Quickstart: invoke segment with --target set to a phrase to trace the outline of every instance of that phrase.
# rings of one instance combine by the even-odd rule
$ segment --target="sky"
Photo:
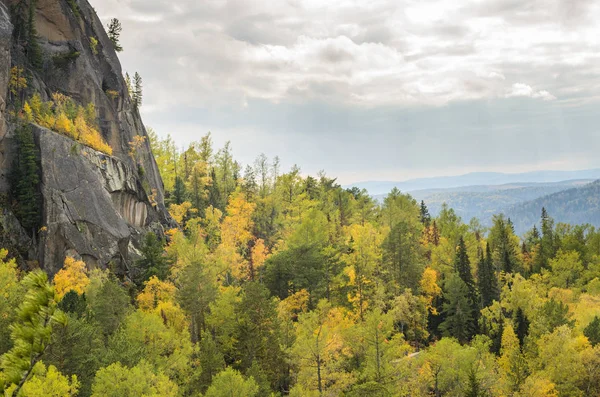
[[[181,147],[210,132],[217,148],[230,140],[235,158],[243,164],[251,164],[258,155],[279,156],[284,169],[297,164],[306,175],[323,170],[343,184],[368,180],[401,180],[429,176],[455,175],[476,171],[522,172],[536,170],[570,170],[600,167],[600,23],[600,0],[132,0],[90,0],[104,23],[118,17],[123,24],[121,61],[124,71],[141,73],[144,84],[143,120],[162,136],[170,134]]]

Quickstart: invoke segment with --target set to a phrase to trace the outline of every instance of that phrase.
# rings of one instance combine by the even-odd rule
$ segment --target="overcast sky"
[[[211,131],[217,146],[231,140],[235,158],[246,165],[262,152],[271,157],[279,155],[285,168],[297,163],[304,173],[313,174],[323,169],[343,183],[367,180],[402,180],[415,177],[459,174],[474,171],[520,172],[541,169],[580,169],[600,166],[600,0],[176,0],[90,0],[104,22],[115,16],[123,23],[121,62],[125,71],[140,73],[144,80],[143,120],[161,135],[170,134],[181,146]]]

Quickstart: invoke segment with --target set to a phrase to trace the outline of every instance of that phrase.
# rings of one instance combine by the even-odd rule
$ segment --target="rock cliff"
[[[86,0],[37,0],[35,7],[35,25],[42,54],[42,66],[35,68],[29,66],[23,49],[13,37],[9,9],[23,0],[4,0],[0,7],[0,154],[0,193],[6,196],[9,191],[8,177],[14,152],[13,137],[15,126],[5,110],[13,105],[7,86],[10,75],[10,67],[16,65],[26,67],[28,79],[27,95],[38,93],[47,101],[55,91],[68,95],[81,105],[94,104],[97,112],[99,127],[103,137],[113,150],[113,156],[105,155],[59,134],[37,126],[33,127],[35,142],[39,152],[40,188],[43,203],[42,214],[42,231],[26,244],[21,230],[17,234],[14,219],[8,205],[4,210],[2,229],[12,235],[24,258],[37,261],[48,273],[53,274],[61,268],[65,255],[81,256],[89,267],[107,267],[110,263],[124,273],[136,256],[142,236],[150,230],[160,234],[166,228],[175,226],[164,206],[162,183],[139,112],[132,104],[116,52],[93,8]],[[144,138],[134,157],[130,153],[130,143],[142,136]]]

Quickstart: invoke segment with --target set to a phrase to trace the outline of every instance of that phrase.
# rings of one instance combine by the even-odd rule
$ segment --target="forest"
[[[62,270],[52,277],[40,270],[22,271],[6,250],[0,256],[0,389],[8,396],[379,396],[508,396],[531,397],[600,395],[600,232],[591,226],[554,223],[551,214],[541,207],[539,223],[523,236],[516,236],[511,218],[495,214],[492,228],[484,229],[476,219],[464,221],[445,205],[437,217],[431,217],[426,205],[395,189],[379,204],[365,190],[345,189],[323,172],[316,177],[303,175],[298,166],[284,172],[277,158],[270,160],[263,155],[245,169],[233,157],[230,143],[217,150],[209,134],[179,151],[171,137],[161,138],[150,130],[150,143],[164,182],[168,210],[180,226],[161,235],[147,233],[138,259],[123,276],[109,269],[92,269],[78,258],[67,257]]]

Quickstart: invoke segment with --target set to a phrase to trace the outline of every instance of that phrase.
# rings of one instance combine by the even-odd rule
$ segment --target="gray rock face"
[[[37,255],[41,265],[50,275],[59,270],[67,254],[81,256],[89,267],[105,267],[111,262],[124,273],[135,256],[143,234],[151,230],[160,233],[166,228],[175,226],[164,205],[163,185],[150,146],[147,134],[139,113],[130,99],[116,52],[93,8],[86,0],[75,0],[78,9],[73,9],[67,0],[37,0],[35,20],[44,59],[42,70],[29,70],[28,93],[38,92],[47,101],[55,91],[67,94],[82,106],[92,102],[96,107],[101,134],[113,150],[113,156],[104,155],[63,136],[36,126],[34,132],[41,159],[41,190],[43,198],[43,230],[40,234]],[[6,95],[11,53],[15,63],[26,65],[21,48],[10,41],[12,29],[5,5],[0,3],[0,113],[4,114],[5,104],[10,106],[10,96]],[[0,118],[0,194],[7,194],[7,177],[11,164],[11,124],[4,128],[4,118]],[[134,156],[130,156],[130,142],[140,138],[145,139]],[[58,64],[55,59],[68,54],[77,54],[72,60]],[[93,50],[91,37],[98,41],[97,47]],[[9,5],[18,0],[1,0]],[[106,94],[110,91],[117,92],[116,96]]]
[[[130,261],[129,244],[144,232],[144,228],[149,226],[151,205],[138,184],[137,171],[130,168],[127,164],[115,157],[110,157],[79,144],[68,138],[42,128],[38,127],[33,132],[40,149],[40,158],[42,181],[42,194],[44,198],[44,216],[46,229],[42,234],[41,238],[43,261],[46,271],[52,274],[59,270],[66,252],[76,252],[90,267],[105,266],[111,262],[116,264]]]
[[[10,21],[10,17],[6,5],[0,2],[0,191],[4,191],[7,187],[4,175],[5,163],[7,159],[5,155],[6,151],[4,139],[7,133],[7,124],[5,116],[6,104],[6,100],[5,95],[8,90],[8,85],[10,76],[11,56],[10,52],[11,48],[11,39],[13,27]]]

